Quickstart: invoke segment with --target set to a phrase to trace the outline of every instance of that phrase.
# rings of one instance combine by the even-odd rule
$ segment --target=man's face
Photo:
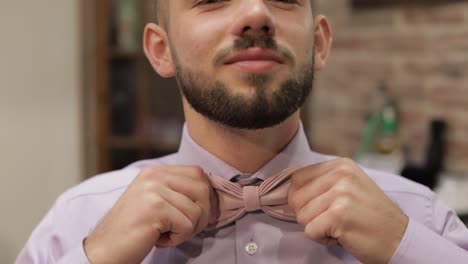
[[[309,0],[174,0],[169,3],[168,34],[172,57],[176,70],[176,76],[183,94],[192,107],[207,118],[231,127],[247,129],[257,129],[277,125],[299,109],[304,102],[312,87],[313,74],[314,32],[313,18]]]

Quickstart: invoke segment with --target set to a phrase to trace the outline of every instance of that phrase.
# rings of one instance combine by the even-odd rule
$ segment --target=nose
[[[244,1],[239,1],[239,5],[238,12],[236,12],[236,19],[233,25],[233,33],[237,36],[241,36],[247,34],[255,35],[259,34],[263,34],[271,36],[275,35],[275,29],[273,17],[269,8],[265,2],[265,0],[246,0]]]

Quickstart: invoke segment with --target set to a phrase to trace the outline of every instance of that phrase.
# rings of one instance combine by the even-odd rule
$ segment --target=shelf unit
[[[93,64],[91,68],[95,71],[94,75],[85,69],[85,76],[92,76],[93,81],[88,84],[87,93],[92,105],[86,104],[94,111],[87,110],[87,127],[88,143],[95,146],[86,151],[93,160],[87,159],[87,172],[91,175],[121,168],[136,160],[153,158],[171,153],[177,150],[183,122],[183,113],[178,89],[174,79],[163,79],[158,76],[147,61],[142,50],[141,36],[145,24],[151,20],[152,12],[149,0],[100,0],[98,1],[87,1],[85,12],[93,11],[93,25],[85,25],[85,29],[92,29],[94,33],[92,37],[88,37],[89,31],[83,33],[88,41],[87,45],[93,47],[94,58],[90,64],[89,56],[85,57],[85,66]],[[119,35],[122,29],[130,30],[135,42],[135,48],[126,48],[119,44]],[[132,9],[130,13],[128,9],[119,13],[119,7],[122,3],[129,4]],[[118,16],[126,13],[133,21],[128,21]],[[85,14],[86,18],[91,18],[90,14]],[[128,22],[132,23],[129,29]]]

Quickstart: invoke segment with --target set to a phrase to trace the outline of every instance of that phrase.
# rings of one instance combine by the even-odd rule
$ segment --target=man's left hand
[[[298,223],[305,227],[305,234],[311,239],[326,245],[338,244],[363,263],[388,263],[400,244],[406,230],[409,219],[360,168],[357,164],[348,159],[338,159],[302,168],[293,174],[288,197],[289,206],[295,211]]]

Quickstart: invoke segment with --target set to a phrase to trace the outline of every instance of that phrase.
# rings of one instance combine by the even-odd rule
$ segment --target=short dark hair
[[[152,9],[154,13],[154,19],[156,23],[160,22],[158,20],[158,0],[149,0],[153,2],[152,5]]]
[[[168,10],[167,6],[169,2],[169,0],[162,0],[164,1],[156,0],[148,0],[151,1],[152,12],[154,17],[152,19],[155,23],[165,27],[165,22],[168,22],[167,15]]]

